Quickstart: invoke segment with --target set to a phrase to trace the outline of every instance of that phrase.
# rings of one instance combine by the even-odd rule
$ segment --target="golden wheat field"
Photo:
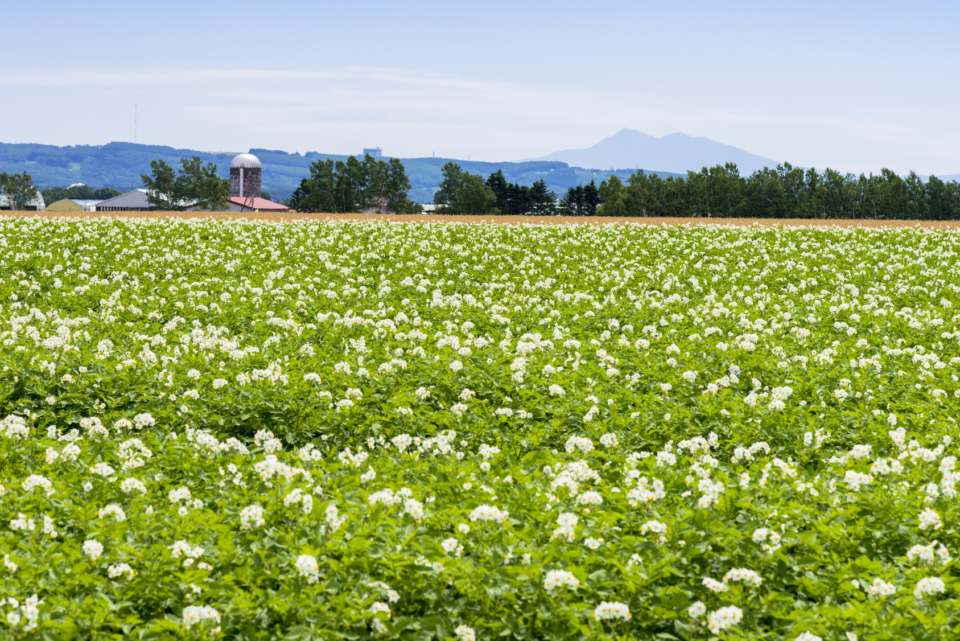
[[[59,212],[8,212],[3,216],[83,219],[88,218],[175,219],[213,219],[258,220],[277,222],[308,221],[385,221],[405,223],[433,223],[437,222],[511,224],[543,224],[550,225],[573,224],[607,224],[682,225],[781,226],[814,227],[819,226],[880,228],[887,227],[959,228],[960,221],[861,220],[726,218],[640,218],[537,216],[471,216],[360,214],[325,214],[250,212],[177,212],[173,211],[129,212],[79,212],[64,216]]]

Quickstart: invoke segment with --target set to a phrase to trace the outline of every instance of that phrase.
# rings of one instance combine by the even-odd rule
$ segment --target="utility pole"
[[[137,142],[137,108],[138,106],[135,102],[135,145]]]

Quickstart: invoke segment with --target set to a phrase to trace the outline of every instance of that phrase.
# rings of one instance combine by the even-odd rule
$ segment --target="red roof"
[[[228,200],[234,204],[248,210],[273,211],[289,211],[289,208],[281,204],[273,202],[263,198],[256,197],[252,198],[232,197]]]

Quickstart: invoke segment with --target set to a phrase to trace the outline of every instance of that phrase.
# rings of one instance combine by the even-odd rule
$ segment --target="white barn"
[[[31,201],[25,208],[26,211],[43,211],[46,209],[45,202],[42,196],[38,193],[36,198]],[[13,201],[8,195],[0,194],[0,210],[12,210],[13,206]]]
[[[147,200],[147,189],[137,189],[100,202],[95,205],[95,210],[99,212],[124,211],[148,211],[156,209]]]

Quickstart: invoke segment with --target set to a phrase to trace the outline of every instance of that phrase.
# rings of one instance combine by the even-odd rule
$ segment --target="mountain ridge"
[[[124,191],[142,187],[140,174],[150,174],[150,160],[163,160],[175,168],[180,168],[180,158],[200,157],[202,161],[216,163],[220,177],[227,177],[232,154],[224,152],[208,152],[154,145],[115,142],[104,145],[84,145],[60,147],[53,145],[0,143],[0,172],[17,173],[27,171],[41,188],[68,186],[75,183],[84,183],[95,188],[109,187]],[[488,162],[428,157],[424,158],[401,158],[412,187],[408,197],[418,202],[431,202],[442,178],[442,165],[449,161],[457,162],[465,171],[486,177],[500,169],[508,181],[528,186],[541,178],[559,198],[568,188],[594,181],[598,184],[613,174],[625,182],[634,169],[617,171],[585,169],[554,161],[506,162]],[[349,156],[316,152],[296,153],[255,148],[248,150],[260,159],[263,167],[262,186],[275,200],[289,197],[302,178],[309,177],[309,165],[316,160],[346,160]],[[665,178],[674,174],[648,169]]]
[[[585,149],[571,149],[555,152],[528,161],[558,161],[581,167],[622,167],[639,168],[656,166],[660,171],[684,174],[688,171],[699,171],[704,167],[710,167],[731,162],[736,163],[743,176],[765,167],[776,167],[778,163],[774,161],[729,145],[717,142],[705,137],[694,137],[678,132],[659,137],[649,135],[639,131],[624,128],[616,133]]]

